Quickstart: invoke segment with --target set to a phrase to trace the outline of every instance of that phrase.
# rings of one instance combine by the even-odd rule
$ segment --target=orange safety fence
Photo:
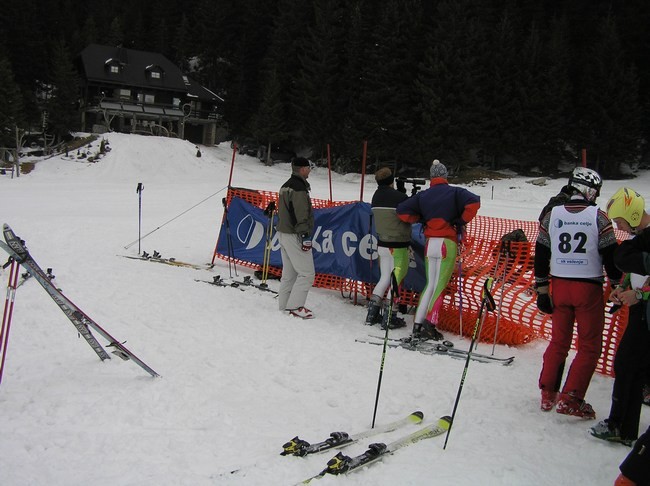
[[[472,337],[478,317],[485,280],[493,278],[491,293],[496,303],[496,309],[492,312],[483,311],[479,340],[485,342],[512,345],[521,345],[538,338],[549,340],[551,336],[551,316],[538,312],[534,287],[534,252],[538,229],[538,222],[478,216],[467,225],[464,241],[460,248],[459,261],[445,294],[438,325],[441,330],[459,334]],[[628,312],[625,307],[613,314],[606,312],[603,339],[603,350],[597,366],[597,371],[612,376],[615,351],[627,324]],[[372,293],[375,283],[358,281],[327,274],[317,274],[313,286],[338,290],[345,296],[365,302]],[[227,203],[234,197],[238,197],[263,210],[272,200],[277,203],[278,193],[239,188],[229,188]],[[356,201],[332,201],[312,198],[312,206],[317,209],[349,204]],[[416,306],[419,294],[404,290],[400,296],[400,303],[410,306]],[[502,241],[503,236],[517,229],[523,230],[527,241]],[[235,259],[236,264],[258,269],[257,264]],[[270,267],[269,275],[281,276],[281,268]],[[610,288],[608,284],[605,289],[605,299],[609,296]],[[575,332],[572,346],[575,350],[577,336]],[[227,255],[217,254],[221,259],[228,259]],[[617,233],[620,238],[624,238],[623,234]]]

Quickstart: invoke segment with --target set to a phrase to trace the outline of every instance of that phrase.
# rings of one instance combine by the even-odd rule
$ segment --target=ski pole
[[[454,405],[448,430],[447,431],[443,448],[446,449],[447,444],[452,427],[467,373],[472,354],[472,350],[478,331],[479,326],[484,308],[488,311],[493,311],[495,307],[495,302],[490,292],[492,281],[489,277],[484,283],[483,296],[478,316],[475,325],[474,330],[467,355],[465,364]]]
[[[232,261],[232,265],[234,268],[235,276],[238,276],[234,256],[234,252],[232,242],[227,206],[227,202],[226,197],[222,198],[222,202],[224,209],[224,217],[226,225],[226,232],[228,252],[228,256],[229,270],[230,276],[232,279],[231,259]]]
[[[503,242],[499,242],[499,250],[496,263],[494,269],[493,274],[491,278],[490,289],[492,286],[494,281],[496,280],[498,271],[502,260],[503,252]],[[479,328],[477,335],[478,337],[475,343],[474,352],[478,347],[478,345],[482,331],[486,316],[482,316]],[[495,338],[496,340],[496,333]]]
[[[10,268],[9,279],[7,290],[7,296],[3,313],[3,317],[2,326],[0,330],[0,382],[1,384],[7,350],[9,334],[13,311],[18,277],[20,270],[20,264],[12,260],[12,264]]]
[[[268,276],[270,264],[271,248],[273,228],[274,217],[275,211],[275,202],[271,201],[268,205],[264,211],[264,213],[268,218],[268,225],[266,235],[266,244],[264,254],[262,272],[262,285],[266,285],[266,283]]]
[[[501,291],[499,301],[497,308],[497,315],[493,342],[492,353],[490,354],[494,355],[497,337],[501,315],[502,306],[505,289],[507,268],[509,263],[510,253],[510,241],[502,242],[501,252],[505,252],[505,262],[503,271],[501,279]]]
[[[457,232],[458,250],[458,282],[459,304],[459,327],[460,337],[463,337],[463,318],[462,312],[463,304],[462,281],[462,256],[461,252],[462,232]]]
[[[159,230],[163,227],[179,218],[190,211],[221,192],[228,187],[227,186],[205,198],[191,207],[185,210],[176,216],[157,227],[143,236],[142,239],[147,237]],[[140,240],[137,239],[124,246],[124,249],[128,249]]]
[[[385,360],[388,342],[389,324],[391,322],[392,318],[394,303],[398,296],[398,290],[397,279],[393,270],[391,273],[391,284],[392,288],[388,310],[388,318],[386,322],[386,326],[382,352],[380,364],[380,368],[377,388],[375,401],[372,422],[371,428],[374,428],[382,380]]]
[[[141,247],[140,243],[141,239],[141,225],[142,203],[142,192],[144,188],[143,183],[139,183],[136,189],[136,193],[138,194],[139,205],[138,203],[138,254],[141,254]]]

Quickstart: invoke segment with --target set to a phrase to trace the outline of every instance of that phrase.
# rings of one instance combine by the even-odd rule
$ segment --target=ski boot
[[[388,306],[385,306],[381,322],[381,327],[383,330],[390,329],[394,329],[401,328],[406,326],[405,320],[397,316],[397,310],[398,309],[394,308],[389,312]],[[390,323],[389,320],[389,313],[390,315]]]
[[[365,321],[365,325],[373,325],[381,322],[381,317],[380,313],[381,309],[381,301],[373,295],[369,301],[367,315]]]

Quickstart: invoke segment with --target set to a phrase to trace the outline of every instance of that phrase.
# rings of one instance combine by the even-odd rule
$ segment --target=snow
[[[107,133],[112,150],[96,163],[55,157],[39,160],[34,171],[17,179],[0,175],[1,218],[23,239],[42,268],[52,267],[57,286],[74,302],[163,376],[153,379],[133,363],[116,359],[101,363],[59,309],[32,278],[18,289],[0,396],[0,477],[3,485],[287,485],[318,473],[335,451],[304,458],[279,456],[283,444],[296,435],[315,443],[336,430],[359,432],[371,425],[382,347],[354,342],[371,330],[362,324],[366,311],[333,291],[313,288],[307,302],[318,318],[307,322],[280,314],[271,293],[215,287],[193,281],[229,275],[228,263],[220,260],[212,271],[181,268],[122,258],[137,253],[138,228],[138,183],[142,183],[142,249],[190,262],[210,262],[221,220],[232,155],[229,144],[201,148],[202,157],[197,159],[195,145],[180,140]],[[471,362],[448,446],[443,450],[444,437],[417,443],[358,473],[345,477],[324,477],[317,484],[439,485],[612,485],[628,448],[595,440],[586,432],[593,422],[540,411],[537,384],[545,342],[540,340],[518,348],[496,347],[495,356],[517,356],[511,367]],[[424,411],[426,424],[451,413],[465,362],[461,360],[390,349],[386,355],[376,423],[392,422],[416,410]],[[567,180],[550,180],[546,186],[534,186],[521,176],[470,186],[483,199],[479,215],[534,220],[542,206]],[[266,167],[252,157],[237,156],[232,185],[276,191],[289,175],[288,164]],[[613,379],[596,374],[586,395],[601,420],[608,414]],[[336,200],[358,199],[360,175],[333,175],[333,192]],[[600,200],[602,206],[622,184],[638,189],[650,201],[648,173],[629,181],[605,181]],[[312,198],[329,198],[327,170],[319,167],[311,173]],[[401,434],[394,432],[343,449],[347,455],[360,454],[371,441],[390,441]],[[376,184],[366,177],[365,199],[369,201]],[[643,407],[641,431],[650,424],[650,409]],[[468,341],[449,335],[459,348],[467,348]],[[479,344],[479,352],[491,353],[492,344]],[[237,266],[240,277],[251,271]],[[8,268],[0,276],[7,282]]]

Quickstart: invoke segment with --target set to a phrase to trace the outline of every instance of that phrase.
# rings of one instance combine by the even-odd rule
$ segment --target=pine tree
[[[124,39],[124,33],[120,17],[116,17],[111,20],[108,34],[106,40],[106,44],[115,47],[123,45]]]
[[[368,49],[367,67],[365,71],[364,89],[360,96],[360,109],[365,119],[366,135],[372,152],[378,160],[405,161],[414,162],[414,154],[412,149],[414,145],[412,134],[415,121],[412,116],[414,102],[416,98],[414,81],[411,72],[417,61],[416,52],[413,47],[416,38],[421,35],[420,24],[422,14],[418,1],[404,0],[389,0],[382,3],[379,17],[372,30],[371,45]]]
[[[422,153],[442,161],[451,169],[459,169],[468,163],[471,149],[479,143],[474,139],[481,133],[481,116],[484,109],[481,105],[484,101],[481,90],[485,82],[483,52],[486,42],[484,30],[478,21],[475,3],[471,0],[441,0],[433,19],[434,29],[428,33],[424,60],[419,65],[416,83],[418,94],[418,111],[420,116],[419,137]]]
[[[478,27],[477,40],[484,39],[477,48],[482,53],[480,61],[484,75],[474,80],[478,89],[476,112],[476,120],[474,124],[477,128],[474,140],[469,143],[482,149],[484,158],[491,163],[491,169],[499,169],[504,156],[512,154],[518,146],[517,133],[517,116],[522,108],[515,94],[521,80],[521,66],[517,58],[517,41],[515,26],[519,21],[513,10],[506,8],[500,12],[487,12],[487,16],[494,15],[494,27],[490,28],[489,17]]]
[[[181,16],[180,22],[178,23],[171,48],[173,53],[172,60],[179,66],[183,72],[189,72],[189,59],[192,53],[191,40],[191,36],[188,19],[184,12]]]
[[[78,74],[72,62],[72,57],[64,41],[60,40],[53,50],[52,59],[52,83],[54,87],[53,96],[49,103],[49,126],[51,130],[59,139],[78,127],[78,110],[79,88]]]
[[[15,144],[15,133],[16,127],[24,127],[25,121],[25,117],[20,90],[15,80],[11,65],[8,59],[0,49],[0,147],[13,147]]]
[[[328,141],[335,144],[338,142],[334,138],[339,132],[338,128],[344,118],[344,110],[347,91],[341,82],[343,72],[341,68],[347,17],[344,0],[323,0],[314,4],[314,21],[308,30],[308,35],[299,55],[301,71],[298,75],[292,95],[292,101],[297,117],[297,122],[302,129],[302,139],[311,146],[321,146]]]
[[[580,135],[588,154],[588,158],[592,166],[604,176],[619,176],[621,162],[634,163],[639,154],[641,110],[638,97],[639,82],[635,68],[626,61],[614,19],[610,15],[601,21],[598,35],[585,60],[581,94],[579,98]]]
[[[271,152],[271,145],[287,140],[289,137],[286,120],[284,105],[282,101],[282,88],[277,71],[273,70],[267,76],[264,88],[261,105],[252,123],[253,127],[252,131],[255,138],[267,146],[266,155],[266,163],[269,164],[273,162],[270,158]]]

